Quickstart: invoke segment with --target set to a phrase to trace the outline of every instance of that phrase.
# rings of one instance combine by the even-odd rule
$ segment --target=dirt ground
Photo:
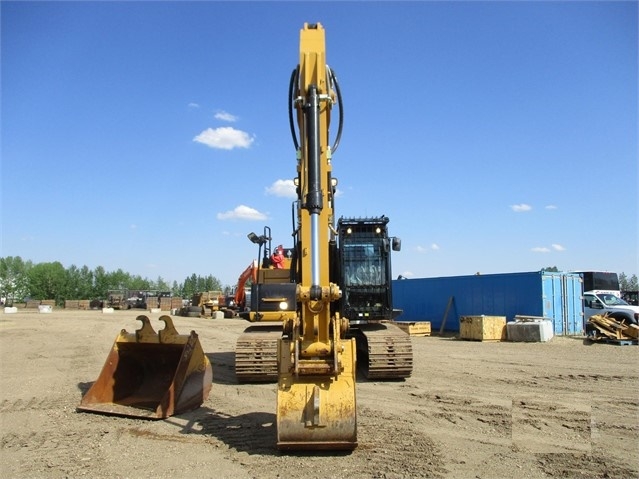
[[[173,318],[180,334],[196,330],[215,373],[210,398],[196,411],[159,421],[114,417],[75,411],[81,397],[97,377],[116,336],[122,327],[132,332],[140,325],[134,318],[141,312],[58,311],[48,314],[21,311],[17,314],[0,314],[0,473],[3,478],[310,478],[399,478],[422,477],[445,478],[639,478],[639,347],[588,343],[581,338],[554,337],[549,343],[468,342],[449,337],[412,337],[415,368],[412,378],[398,382],[357,381],[358,447],[349,453],[314,452],[286,454],[276,450],[276,384],[237,384],[234,375],[234,343],[248,323],[238,319]],[[147,313],[156,329],[161,328],[157,313]]]

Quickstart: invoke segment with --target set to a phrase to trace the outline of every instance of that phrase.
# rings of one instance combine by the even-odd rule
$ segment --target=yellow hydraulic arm
[[[331,303],[341,298],[340,286],[330,282],[330,246],[334,241],[334,225],[333,198],[336,182],[332,177],[331,148],[329,141],[330,110],[337,101],[335,76],[326,64],[325,31],[320,24],[305,24],[300,36],[300,63],[293,73],[291,101],[295,110],[300,142],[295,141],[297,150],[297,237],[298,265],[297,294],[298,312],[296,319],[285,324],[283,337],[278,344],[278,389],[277,422],[278,448],[283,449],[353,449],[357,445],[355,386],[356,353],[355,340],[347,340],[342,337],[348,328],[348,321],[331,310]]]

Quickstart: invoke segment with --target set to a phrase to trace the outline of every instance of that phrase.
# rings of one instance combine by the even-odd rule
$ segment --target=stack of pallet
[[[64,308],[68,310],[78,310],[79,308],[79,300],[65,300],[65,304]]]
[[[161,311],[170,311],[172,308],[172,298],[170,297],[160,297],[159,300],[159,307]]]
[[[623,320],[617,320],[605,314],[603,315],[594,315],[587,321],[597,332],[595,339],[600,338],[612,341],[628,341],[636,343],[639,338],[639,326],[632,324],[628,324]]]

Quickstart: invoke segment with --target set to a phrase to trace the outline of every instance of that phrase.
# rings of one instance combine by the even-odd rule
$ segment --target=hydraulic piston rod
[[[319,121],[320,110],[319,99],[316,85],[310,85],[304,112],[306,127],[306,140],[308,173],[308,191],[306,195],[304,208],[308,211],[311,217],[311,288],[310,292],[312,300],[317,300],[321,298],[320,275],[320,260],[319,249],[320,245],[319,216],[323,207],[323,197],[321,187],[320,169],[321,150],[320,152]]]

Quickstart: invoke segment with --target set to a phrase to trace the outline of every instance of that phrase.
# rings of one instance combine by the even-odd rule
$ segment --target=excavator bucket
[[[193,331],[188,335],[180,335],[176,330],[170,316],[164,315],[158,318],[165,323],[165,328],[156,333],[153,329],[147,316],[141,315],[136,318],[142,322],[142,327],[133,333],[128,333],[124,328],[117,337],[98,378],[81,400],[78,410],[106,414],[153,419],[161,419],[197,408],[207,399],[212,385],[212,367],[201,346],[197,334]]]
[[[344,349],[342,356],[343,371],[337,375],[296,375],[291,357],[290,341],[284,340],[279,341],[278,351],[280,363],[280,370],[277,399],[277,447],[281,450],[353,450],[357,445],[356,400],[355,396],[356,350],[355,339],[343,341]]]

